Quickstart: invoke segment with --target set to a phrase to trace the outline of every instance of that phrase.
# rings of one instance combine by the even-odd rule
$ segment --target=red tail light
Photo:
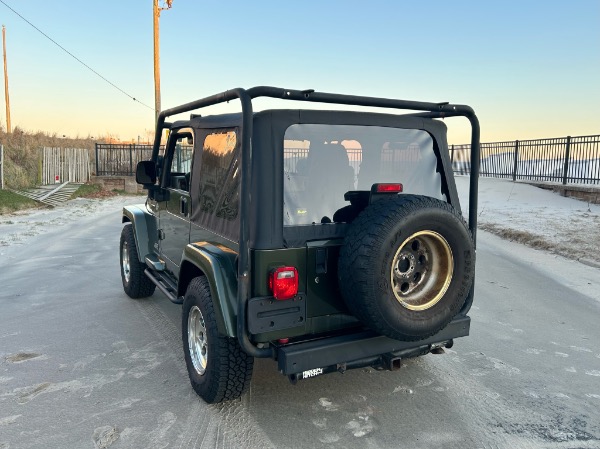
[[[298,292],[298,280],[299,278],[297,269],[294,267],[279,267],[272,271],[269,276],[269,287],[273,295],[276,300],[286,300],[294,298]]]
[[[376,184],[376,192],[379,193],[398,193],[403,191],[403,185],[399,183],[397,184]]]

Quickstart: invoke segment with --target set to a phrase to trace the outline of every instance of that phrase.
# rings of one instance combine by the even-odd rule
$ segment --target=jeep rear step
[[[297,380],[335,371],[343,372],[349,369],[368,366],[381,367],[393,370],[399,368],[401,359],[425,354],[436,348],[452,346],[453,339],[469,335],[470,319],[467,315],[456,318],[442,330],[428,339],[417,341],[401,341],[388,338],[369,330],[347,335],[324,338],[307,342],[293,343],[278,347],[275,351],[278,364],[278,369],[282,374],[288,375],[293,384]]]

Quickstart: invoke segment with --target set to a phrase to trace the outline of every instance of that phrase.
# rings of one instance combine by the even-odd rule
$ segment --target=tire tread
[[[123,275],[123,269],[121,265],[121,273],[124,290],[128,296],[135,299],[149,297],[154,293],[156,286],[145,274],[146,265],[139,260],[134,232],[132,224],[127,224],[122,229],[120,245],[121,264],[122,260],[123,243],[126,241],[129,249],[130,275],[130,280],[127,284]]]
[[[210,284],[205,276],[200,276],[193,279],[189,284],[184,303],[184,312],[182,318],[182,338],[186,363],[191,384],[197,394],[208,403],[216,403],[236,399],[248,390],[252,376],[254,359],[243,351],[236,339],[226,336],[220,335],[217,328],[215,311],[210,290]],[[189,311],[194,304],[200,308],[206,324],[207,338],[215,343],[209,347],[209,351],[215,351],[214,357],[209,356],[207,370],[203,376],[198,375],[190,359],[187,335],[187,319]]]

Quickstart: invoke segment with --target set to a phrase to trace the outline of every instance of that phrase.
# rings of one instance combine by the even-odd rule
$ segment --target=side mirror
[[[136,183],[144,185],[155,185],[157,177],[156,174],[156,164],[152,161],[141,161],[137,164],[136,171]]]

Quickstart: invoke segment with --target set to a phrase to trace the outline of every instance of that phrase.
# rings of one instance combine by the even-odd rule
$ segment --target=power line
[[[4,0],[0,0],[0,2],[18,16],[24,21],[45,37],[74,59],[78,62],[103,80],[110,85],[134,101],[146,107],[151,110],[155,110],[153,108],[142,102],[131,95],[106,78],[88,65],[65,48],[45,33],[15,10],[7,4]]]

